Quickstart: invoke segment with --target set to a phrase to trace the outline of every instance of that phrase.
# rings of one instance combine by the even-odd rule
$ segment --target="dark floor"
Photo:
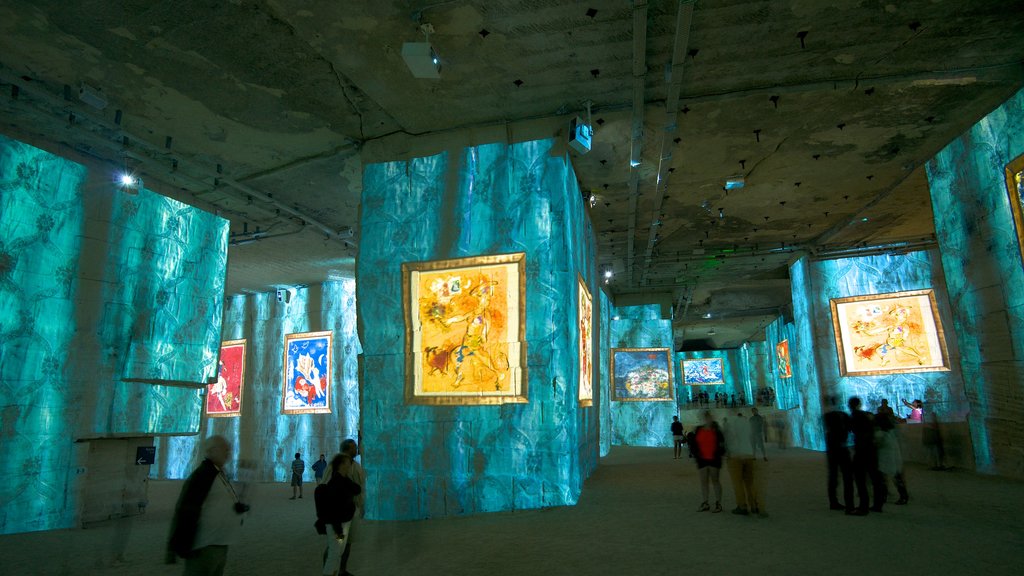
[[[696,472],[691,460],[673,460],[670,449],[616,447],[589,480],[576,507],[413,522],[366,522],[354,541],[351,569],[358,576],[411,574],[482,575],[525,574],[529,575],[826,574],[1020,574],[1024,569],[1024,483],[959,471],[934,472],[915,466],[906,470],[911,499],[909,506],[888,506],[884,513],[859,518],[829,511],[824,493],[823,455],[799,449],[769,451],[768,502],[770,518],[739,517],[728,512],[734,505],[730,483],[723,469],[725,514],[696,513],[700,500]],[[146,514],[120,526],[113,524],[80,530],[0,536],[1,574],[80,575],[178,575],[182,567],[161,565],[169,512],[181,483],[153,482],[150,487],[151,507]],[[241,543],[230,550],[227,574],[242,576],[319,575],[321,542],[312,530],[313,498],[291,501],[288,486],[260,484],[253,494],[254,506]],[[122,546],[125,559],[113,561]]]

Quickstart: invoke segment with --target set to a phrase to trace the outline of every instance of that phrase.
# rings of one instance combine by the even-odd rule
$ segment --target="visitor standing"
[[[682,449],[682,445],[685,439],[683,426],[678,416],[673,416],[673,421],[670,427],[673,440],[674,454],[674,459],[678,459],[681,458]]]
[[[724,436],[719,425],[715,421],[710,411],[705,411],[703,415],[704,424],[697,427],[693,434],[693,445],[691,449],[694,454],[698,470],[703,501],[697,511],[710,511],[717,513],[722,512],[721,501],[722,489],[720,479],[720,471],[725,450]],[[713,510],[709,505],[709,483],[714,487],[715,502]]]
[[[291,464],[291,485],[293,489],[293,496],[289,499],[296,500],[296,493],[298,498],[302,498],[302,479],[305,468],[305,464],[301,457],[301,453],[297,452],[294,459]]]
[[[365,471],[359,461],[359,446],[356,440],[350,438],[343,441],[340,447],[341,453],[351,457],[352,463],[347,476],[360,487],[360,492],[354,499],[356,510],[349,527],[349,533],[345,539],[339,565],[338,576],[352,576],[347,570],[347,564],[351,551],[351,547],[354,535],[358,533],[361,520],[365,513],[365,504],[367,491]]]
[[[847,509],[847,514],[860,516],[868,514],[869,506],[869,495],[867,487],[867,481],[869,477],[874,481],[877,473],[877,456],[874,441],[874,424],[871,415],[861,409],[861,400],[857,397],[852,397],[847,401],[850,412],[850,428],[853,438],[852,474],[857,493],[858,505],[854,510]]]
[[[325,454],[320,454],[320,457],[318,461],[314,463],[311,467],[314,471],[316,483],[319,485],[323,482],[324,475],[327,468],[328,464],[325,458]]]
[[[882,488],[881,493],[882,499],[877,489],[875,495],[876,511],[881,511],[881,506],[885,499],[888,488],[887,484],[890,479],[896,488],[899,498],[895,503],[899,505],[907,504],[909,497],[903,473],[903,466],[901,450],[893,419],[882,414],[877,414],[875,420],[876,428],[875,437],[878,463],[877,470],[882,476],[880,482]]]
[[[754,458],[756,459],[759,447],[765,463],[767,459],[765,444],[767,431],[764,423],[764,419],[759,413],[757,407],[751,407],[751,416],[749,420],[751,435],[751,440]]]
[[[166,562],[173,564],[178,556],[185,559],[185,576],[221,576],[224,572],[229,547],[237,542],[248,506],[240,502],[236,493],[223,470],[231,452],[231,446],[223,436],[210,436],[204,443],[205,458],[185,482],[175,508],[168,542]]]
[[[838,408],[838,399],[831,395],[828,399],[829,410],[824,416],[826,455],[828,471],[828,497],[831,510],[845,510],[850,511],[854,510],[850,455],[848,445],[850,430],[850,416]],[[844,502],[840,503],[837,497],[837,488],[840,475],[843,483]]]
[[[355,499],[361,493],[361,487],[351,479],[353,460],[348,454],[342,453],[333,457],[323,483],[317,486],[314,495],[317,516],[316,527],[318,533],[325,535],[327,546],[324,556],[322,574],[332,576],[342,573],[340,568],[341,558],[348,544],[347,540],[350,534],[351,523],[356,513]]]
[[[751,432],[749,420],[743,416],[743,412],[737,412],[735,418],[729,420],[725,426],[726,452],[730,477],[733,486],[736,502],[736,507],[732,512],[739,515],[746,515],[753,513],[766,517],[767,513],[763,501],[763,496],[757,493],[756,486],[758,481],[756,477],[757,472],[751,439]]]

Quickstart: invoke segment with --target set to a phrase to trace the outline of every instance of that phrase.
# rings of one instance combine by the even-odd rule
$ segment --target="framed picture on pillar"
[[[406,403],[436,405],[482,405],[527,402],[525,320],[525,252],[425,262],[402,263],[405,324]]]
[[[724,384],[724,363],[721,357],[682,360],[682,366],[684,378],[684,384],[694,386],[703,386]]]
[[[218,374],[216,382],[208,385],[205,401],[206,416],[211,417],[238,417],[240,413],[241,400],[245,382],[244,375],[246,356],[246,339],[221,342]]]
[[[1021,253],[1022,265],[1024,265],[1024,154],[1009,163],[1005,169],[1005,174],[1010,206],[1015,226],[1019,252]]]
[[[778,370],[778,377],[782,379],[791,378],[792,374],[789,349],[788,338],[776,344],[776,363]]]
[[[946,371],[950,370],[945,340],[933,289],[848,297],[832,299],[831,306],[833,325],[841,376],[861,376],[919,372]]]
[[[332,400],[331,395],[332,348],[333,336],[331,331],[289,334],[285,336],[284,371],[282,409],[282,414],[330,413]]]
[[[578,303],[579,373],[579,392],[578,397],[580,406],[592,406],[593,402],[593,308],[591,295],[581,276],[577,280]]]
[[[672,371],[671,352],[670,348],[617,348],[611,350],[611,371],[613,379],[611,401],[671,401],[675,398],[672,383]]]

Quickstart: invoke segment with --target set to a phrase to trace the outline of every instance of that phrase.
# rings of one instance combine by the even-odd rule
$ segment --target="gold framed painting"
[[[240,417],[240,410],[245,381],[244,377],[246,354],[246,339],[240,340],[225,341],[221,343],[217,381],[207,386],[207,392],[204,404],[207,417]]]
[[[791,362],[790,357],[788,339],[785,339],[776,344],[776,358],[779,378],[783,379],[792,378]]]
[[[577,277],[578,306],[579,370],[579,391],[578,395],[579,405],[585,407],[593,405],[593,310],[592,297],[582,277]]]
[[[525,252],[425,262],[402,263],[405,334],[406,402],[414,404],[443,405],[483,405],[527,402],[525,319]]]
[[[841,376],[859,376],[919,372],[946,371],[950,370],[945,339],[933,290],[921,290],[837,298],[830,301]]]
[[[1018,242],[1018,249],[1024,265],[1024,155],[1020,155],[1005,167],[1006,182],[1010,206]]]
[[[672,371],[671,352],[670,348],[616,348],[611,350],[612,393],[610,398],[614,401],[644,402],[657,401],[673,401]]]
[[[287,415],[319,413],[330,413],[332,401],[331,394],[332,346],[333,336],[331,331],[286,334],[284,344],[284,367],[282,413]]]

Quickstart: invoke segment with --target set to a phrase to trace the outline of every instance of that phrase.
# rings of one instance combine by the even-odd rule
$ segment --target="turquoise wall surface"
[[[599,344],[595,349],[597,356],[595,360],[595,371],[599,376],[599,385],[600,393],[596,403],[599,408],[600,457],[605,457],[609,452],[613,443],[612,418],[612,404],[610,400],[611,379],[610,374],[610,351],[613,331],[612,327],[613,307],[612,302],[605,291],[599,290],[600,303],[595,297],[595,310],[601,320],[600,325]]]
[[[810,262],[805,256],[791,267],[796,346],[791,348],[791,357],[800,410],[792,412],[794,433],[801,446],[824,450],[821,422],[823,398],[834,394],[844,407],[848,397],[859,396],[868,410],[875,411],[883,398],[899,413],[906,412],[900,400],[922,399],[945,420],[964,419],[963,382],[959,366],[950,360],[951,370],[943,371],[863,376],[840,376],[830,302],[834,298],[934,288],[940,322],[945,326],[950,325],[950,314],[942,266],[935,251],[920,251],[902,255],[880,255]],[[947,331],[946,340],[949,359],[959,358],[955,335]]]
[[[93,438],[198,432],[199,426],[199,383],[212,372],[219,341],[228,230],[228,221],[144,190],[129,195],[117,189],[109,175],[0,135],[0,420],[4,435],[5,457],[0,464],[0,533],[70,527],[77,522],[80,481],[74,441]]]
[[[634,402],[611,401],[612,445],[651,446],[672,446],[672,440],[668,429],[677,411],[676,401]],[[663,319],[660,305],[653,305],[616,307],[612,312],[610,348],[668,348],[672,359],[673,340],[671,320]],[[672,384],[675,398],[679,398],[680,383],[674,372],[670,369],[673,379]],[[610,371],[610,356],[605,368]]]
[[[362,233],[357,278],[360,331],[365,353],[363,365],[363,456],[369,476],[368,517],[379,519],[404,519],[575,504],[585,477],[597,466],[600,387],[596,387],[595,406],[581,408],[577,401],[576,280],[579,273],[596,297],[595,240],[568,157],[554,150],[554,139],[508,145],[496,143],[455,150],[429,157],[367,165],[364,170],[361,227]],[[525,404],[482,406],[430,406],[406,404],[404,397],[404,330],[401,263],[509,253],[526,252],[526,332],[529,401]],[[597,317],[600,298],[593,298]],[[602,370],[595,360],[595,375]]]
[[[1010,196],[1003,173],[1008,163],[1024,154],[1024,91],[1019,92],[947,146],[926,164],[932,200],[937,240],[941,250],[950,300],[953,304],[952,324],[960,343],[959,366],[963,371],[970,411],[969,423],[978,470],[1024,477],[1024,430],[1019,423],[1024,421],[1024,307],[1024,271],[1010,204],[1021,200]]]
[[[241,294],[230,296],[224,313],[224,340],[246,339],[245,385],[239,417],[204,418],[201,435],[157,438],[157,462],[152,474],[162,478],[185,478],[202,458],[198,446],[200,438],[215,434],[223,435],[234,445],[238,478],[256,481],[284,481],[290,478],[290,466],[295,452],[300,452],[307,464],[306,480],[314,479],[309,468],[322,452],[329,458],[339,450],[342,439],[358,437],[359,416],[358,355],[361,349],[356,333],[355,280],[344,279],[307,287],[294,288],[289,303],[277,302],[275,293]],[[331,414],[282,414],[284,338],[286,334],[328,330],[333,332],[331,377]]]
[[[734,349],[683,352],[674,355],[675,380],[679,383],[678,392],[678,402],[681,408],[687,408],[691,401],[696,401],[699,391],[706,391],[710,396],[710,404],[714,407],[714,393],[724,393],[739,403],[741,396],[748,405],[753,402],[755,390],[764,385],[764,375],[765,367],[759,352],[763,347],[763,341],[754,343],[745,343],[742,347]],[[724,385],[694,386],[684,384],[684,375],[682,371],[682,360],[721,358],[723,363],[723,375]]]
[[[786,323],[783,317],[779,317],[765,328],[766,338],[764,344],[765,360],[768,365],[765,370],[767,380],[776,392],[776,407],[782,409],[790,409],[800,406],[800,401],[796,368],[793,364],[793,358],[797,353],[797,349],[803,345],[797,337],[796,325],[792,322]],[[788,378],[783,378],[778,367],[776,352],[776,345],[787,339],[790,352],[790,370],[793,375]]]

